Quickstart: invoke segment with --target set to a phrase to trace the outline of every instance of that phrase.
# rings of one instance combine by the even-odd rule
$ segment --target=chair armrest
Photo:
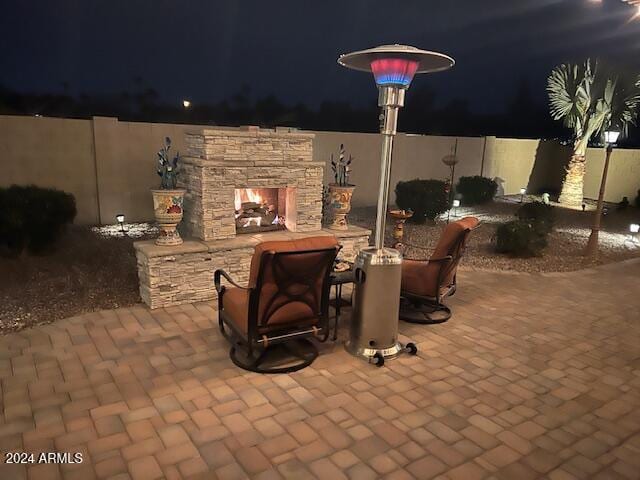
[[[214,283],[216,291],[220,293],[224,287],[221,284],[221,277],[223,277],[230,283],[235,287],[245,290],[251,290],[250,288],[244,287],[240,285],[233,280],[228,273],[221,269],[219,269],[214,272]]]

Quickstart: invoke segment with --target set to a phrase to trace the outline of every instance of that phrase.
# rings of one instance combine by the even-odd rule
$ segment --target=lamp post
[[[385,226],[394,138],[396,134],[399,109],[404,106],[405,94],[416,73],[427,73],[447,70],[455,64],[454,60],[446,55],[403,45],[385,45],[376,48],[340,55],[338,64],[350,69],[372,73],[378,88],[378,104],[382,110],[381,121],[382,147],[374,247],[361,250],[356,258],[354,270],[356,281],[355,285],[350,338],[346,346],[347,350],[354,355],[363,357],[380,366],[384,363],[384,359],[396,357],[404,348],[397,340],[402,255],[396,250],[384,248]],[[415,354],[415,345],[409,348]]]
[[[522,187],[520,190],[520,203],[523,203],[524,201],[524,197],[526,193],[526,188]]]
[[[599,233],[601,225],[601,219],[603,211],[604,196],[611,154],[616,143],[620,135],[620,131],[609,130],[604,133],[606,153],[604,166],[598,198],[596,211],[594,217],[594,221],[587,245],[585,249],[584,255],[588,257],[594,256],[598,250]]]

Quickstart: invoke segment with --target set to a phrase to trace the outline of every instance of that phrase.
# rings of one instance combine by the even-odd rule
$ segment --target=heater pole
[[[394,86],[381,86],[379,89],[379,96],[378,105],[383,109],[383,119],[381,129],[383,140],[381,154],[380,181],[379,193],[377,207],[377,213],[375,237],[375,247],[381,254],[384,247],[386,220],[392,159],[393,143],[397,128],[398,111],[404,104],[405,90]]]

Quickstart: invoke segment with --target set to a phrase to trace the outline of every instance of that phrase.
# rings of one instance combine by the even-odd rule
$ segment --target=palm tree
[[[601,68],[597,63],[587,60],[583,65],[563,64],[554,69],[548,79],[548,91],[550,102],[550,112],[553,120],[563,120],[564,125],[573,130],[574,138],[573,154],[568,164],[559,199],[560,203],[575,206],[582,205],[585,168],[585,155],[590,140],[596,134],[602,137],[605,130],[613,126],[626,133],[629,125],[634,125],[640,100],[640,75],[632,78],[618,76],[610,69]]]

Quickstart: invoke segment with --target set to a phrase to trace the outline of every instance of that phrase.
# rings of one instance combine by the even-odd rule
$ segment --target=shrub
[[[59,237],[66,225],[72,222],[76,214],[76,207],[73,195],[58,190],[41,188],[34,186],[18,186],[14,185],[8,188],[0,188],[0,241],[0,245],[15,255],[21,253],[25,248],[34,253],[42,253],[53,245]]]
[[[482,204],[491,201],[497,192],[498,185],[494,180],[480,176],[472,176],[470,177],[462,177],[460,178],[456,187],[456,193],[462,196],[464,206],[465,205],[473,205]]]
[[[636,208],[640,208],[640,188],[637,193],[636,199],[635,200],[635,204]]]
[[[400,208],[406,210],[412,210],[414,214],[410,221],[417,223],[422,223],[429,219],[433,220],[438,215],[446,211],[448,207],[448,196],[445,189],[445,182],[438,180],[430,179],[426,180],[417,179],[409,181],[399,181],[395,188],[396,200],[396,205]]]
[[[501,253],[505,253],[520,257],[524,257],[539,256],[544,248],[547,244],[546,235],[538,230],[533,223],[522,220],[516,220],[505,223],[499,226],[496,232],[496,250]]]
[[[555,212],[552,206],[536,201],[537,202],[525,203],[516,211],[516,216],[521,220],[532,223],[535,228],[542,233],[546,234],[550,232],[555,221]]]

